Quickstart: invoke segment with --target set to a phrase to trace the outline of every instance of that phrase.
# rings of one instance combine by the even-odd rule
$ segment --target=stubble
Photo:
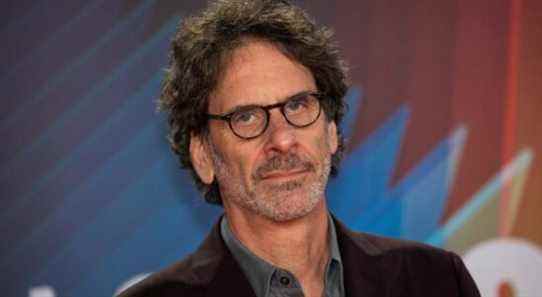
[[[251,212],[277,222],[283,222],[302,217],[310,213],[325,196],[325,191],[331,167],[331,156],[328,142],[324,140],[319,151],[322,152],[321,162],[312,161],[308,158],[295,153],[276,154],[256,167],[250,178],[251,183],[247,184],[242,177],[231,174],[231,170],[215,147],[211,144],[211,155],[222,198]],[[300,177],[282,182],[274,182],[266,180],[265,176],[270,172],[277,171],[291,171],[294,170],[302,170],[306,173]]]

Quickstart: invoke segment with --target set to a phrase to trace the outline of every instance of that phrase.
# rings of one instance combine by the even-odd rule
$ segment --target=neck
[[[328,214],[325,199],[322,199],[312,212],[301,218],[285,222],[277,222],[238,208],[225,206],[226,214],[231,230],[240,241],[254,254],[277,267],[290,271],[300,281],[306,296],[317,295],[323,290],[325,269],[329,258],[328,233]]]

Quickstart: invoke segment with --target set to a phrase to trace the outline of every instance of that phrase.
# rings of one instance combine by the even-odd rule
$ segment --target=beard
[[[302,217],[310,213],[325,196],[324,194],[331,167],[331,155],[326,142],[320,162],[316,164],[307,157],[292,153],[277,154],[259,164],[250,176],[250,182],[246,182],[241,175],[235,175],[215,148],[211,144],[212,159],[222,198],[251,212],[277,222],[284,222]],[[303,171],[304,174],[282,181],[273,181],[273,179],[266,179],[266,175],[275,171]]]

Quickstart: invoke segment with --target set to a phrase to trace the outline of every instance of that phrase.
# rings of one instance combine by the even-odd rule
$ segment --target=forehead
[[[316,91],[315,82],[310,70],[287,56],[279,50],[277,46],[265,41],[250,40],[238,49],[234,50],[225,63],[225,69],[220,78],[217,87],[211,96],[209,104],[209,113],[224,113],[238,106],[251,104],[266,105],[276,103],[302,91]]]

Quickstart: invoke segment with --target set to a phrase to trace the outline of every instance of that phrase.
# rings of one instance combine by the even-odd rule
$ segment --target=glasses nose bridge
[[[265,107],[264,109],[267,115],[267,119],[268,123],[266,129],[268,129],[271,124],[272,120],[272,113],[271,111],[278,108],[279,112],[277,113],[281,114],[284,121],[287,125],[292,126],[293,126],[288,119],[284,110],[284,106],[285,106],[287,102],[282,102],[280,103],[275,104]]]
[[[284,152],[288,151],[296,142],[297,137],[295,131],[296,127],[289,121],[284,110],[285,103],[279,103],[271,106],[267,106],[265,110],[267,114],[267,125],[260,135],[264,137],[267,148]]]

